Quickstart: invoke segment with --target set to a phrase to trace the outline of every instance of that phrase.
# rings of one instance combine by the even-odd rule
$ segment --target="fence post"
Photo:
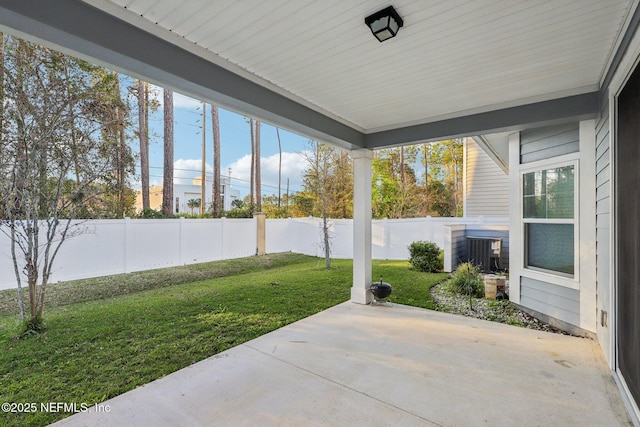
[[[255,213],[253,216],[256,221],[256,232],[257,230],[256,239],[256,255],[265,255],[266,251],[266,236],[265,213]]]

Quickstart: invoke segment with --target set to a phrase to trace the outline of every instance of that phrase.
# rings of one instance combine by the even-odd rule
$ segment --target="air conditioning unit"
[[[467,261],[479,267],[484,272],[489,272],[499,270],[501,267],[502,238],[472,237],[466,237],[467,249]]]

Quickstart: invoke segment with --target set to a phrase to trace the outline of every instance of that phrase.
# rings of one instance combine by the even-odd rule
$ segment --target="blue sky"
[[[201,123],[201,102],[174,92],[174,184],[190,184],[194,178],[201,176],[201,154],[202,146]],[[246,117],[224,109],[219,108],[221,147],[221,175],[227,176],[231,167],[231,183],[233,188],[240,190],[242,197],[248,194],[250,174],[250,132]],[[306,164],[300,153],[307,149],[309,138],[280,129],[280,137],[282,145],[282,195],[286,190],[286,180],[290,179],[290,192],[301,190],[302,173]],[[278,174],[278,141],[275,127],[264,122],[261,128],[261,156],[262,194],[277,194]],[[162,106],[150,116],[150,177],[151,185],[162,184],[163,148],[163,113]],[[208,177],[213,175],[213,142],[210,105],[206,105],[206,160]],[[162,90],[152,86],[151,91],[156,93],[162,104]],[[138,153],[139,141],[135,139],[131,142],[135,152]],[[137,104],[133,99],[134,117],[137,118]],[[133,188],[140,188],[140,182],[132,182]],[[139,161],[135,172],[139,179]]]

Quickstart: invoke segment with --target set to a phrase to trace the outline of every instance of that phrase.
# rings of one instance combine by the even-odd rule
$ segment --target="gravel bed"
[[[492,321],[538,330],[567,335],[571,334],[549,325],[527,314],[508,301],[498,301],[472,297],[471,301],[473,309],[470,308],[469,297],[448,290],[445,284],[440,284],[431,288],[431,294],[438,306],[438,310],[441,311]]]

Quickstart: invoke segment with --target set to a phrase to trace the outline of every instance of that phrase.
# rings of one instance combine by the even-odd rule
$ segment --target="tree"
[[[311,196],[313,207],[313,212],[318,213],[322,219],[323,249],[325,256],[325,268],[329,269],[331,265],[330,255],[329,210],[331,205],[335,200],[335,191],[337,182],[336,175],[336,159],[340,158],[340,153],[337,148],[324,144],[313,141],[309,141],[309,150],[304,153],[306,161],[309,166],[303,178],[304,192],[299,197]]]
[[[200,198],[201,202],[200,215],[204,215],[205,211],[206,203],[206,103],[202,101],[201,106],[202,110],[201,123],[201,137],[202,135],[201,144],[201,168],[200,191],[201,196]]]
[[[214,105],[211,106],[211,111],[213,134],[213,167],[214,171],[213,182],[213,198],[212,205],[214,217],[220,217],[222,211],[221,186],[221,182],[220,159],[221,155],[220,146],[220,131],[219,124],[218,107]]]
[[[148,130],[147,120],[148,114],[148,100],[147,96],[148,92],[146,89],[145,84],[142,80],[138,80],[137,85],[138,113],[138,120],[139,128],[138,130],[139,140],[142,194],[143,210],[150,208],[149,185],[149,153]]]
[[[116,136],[118,147],[116,151],[115,162],[117,178],[117,185],[116,189],[117,197],[117,207],[115,211],[115,217],[120,218],[132,213],[135,199],[130,203],[127,202],[127,193],[131,194],[132,190],[127,187],[127,175],[134,172],[134,159],[130,148],[126,142],[126,131],[127,119],[130,113],[127,104],[123,102],[120,88],[118,72],[113,71],[111,75],[114,82],[113,89],[104,93],[111,94],[111,100],[114,105],[113,111],[115,111],[115,126],[107,126],[105,130],[111,128],[111,132],[106,131],[102,133],[106,139]]]
[[[415,146],[387,149],[378,151],[372,165],[373,171],[372,177],[373,183],[372,195],[373,217],[378,218],[398,218],[416,216],[418,203],[415,171],[409,164],[415,163],[417,156],[417,150]]]
[[[42,329],[46,289],[60,247],[67,239],[84,231],[82,222],[75,221],[77,212],[87,206],[89,199],[96,194],[95,188],[111,185],[114,177],[112,147],[101,138],[101,129],[112,125],[112,116],[101,101],[105,96],[100,91],[102,86],[94,81],[98,67],[16,38],[5,38],[2,67],[4,76],[3,99],[3,116],[0,149],[0,229],[11,239],[11,251],[17,284],[19,311],[27,329],[38,331]],[[27,282],[29,310],[27,314],[22,286],[23,280]]]
[[[255,188],[256,206],[257,212],[262,212],[261,175],[261,142],[260,135],[261,123],[258,119],[255,122],[255,154],[254,158],[255,164],[255,171],[254,175],[255,179]]]
[[[104,125],[101,129],[101,137],[105,155],[110,156],[112,160],[114,179],[91,186],[96,197],[88,198],[92,203],[85,206],[83,210],[76,210],[76,216],[84,218],[121,218],[135,214],[135,192],[129,186],[128,177],[135,173],[135,159],[128,141],[127,129],[131,122],[131,108],[123,97],[120,84],[120,75],[116,72],[100,68],[93,68],[91,72],[91,79],[96,98],[95,103],[99,105],[102,112]]]
[[[428,155],[424,157],[425,166],[428,161],[428,180],[433,181],[439,181],[446,187],[446,191],[450,198],[449,204],[453,207],[450,216],[460,216],[462,212],[463,147],[462,141],[458,139],[451,139],[430,144]],[[429,211],[433,210],[430,202]],[[442,205],[441,199],[438,203]],[[432,188],[429,184],[428,188]]]
[[[191,215],[193,215],[194,214],[194,210],[195,208],[199,208],[200,206],[201,199],[199,198],[197,199],[189,199],[187,202],[187,206],[190,210]]]
[[[266,216],[268,218],[287,218],[287,212],[286,207],[279,205],[279,199],[277,195],[264,195],[262,202],[262,211]]]
[[[428,160],[429,148],[429,143],[422,143],[422,160],[424,168],[424,173],[423,177],[424,181],[424,187],[423,191],[424,197],[423,202],[424,200],[424,207],[420,210],[422,210],[422,216],[427,216],[429,209],[429,194],[428,190],[429,182],[428,166],[429,164]]]
[[[249,120],[250,131],[251,151],[250,181],[249,200],[250,207],[255,206],[255,145],[254,121],[251,117]]]
[[[163,180],[163,192],[162,211],[165,216],[170,216],[174,214],[173,201],[173,178],[174,172],[173,168],[174,148],[174,129],[173,125],[174,121],[173,108],[173,94],[172,90],[164,88],[164,157]]]
[[[277,207],[280,208],[281,206],[281,187],[282,165],[282,149],[280,136],[278,127],[276,127],[276,132],[278,143],[279,156],[278,173],[278,196]]]

